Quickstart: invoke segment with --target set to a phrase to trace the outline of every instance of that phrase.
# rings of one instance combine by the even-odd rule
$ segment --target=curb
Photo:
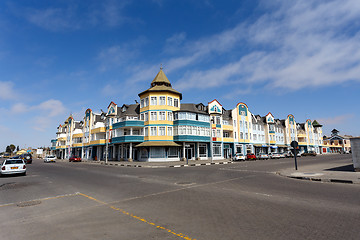
[[[338,183],[355,184],[360,184],[360,183],[354,182],[352,180],[336,179],[317,178],[308,177],[304,177],[292,176],[284,175],[279,172],[276,172],[277,175],[283,176],[289,178],[301,180],[305,180],[318,182],[331,183]]]
[[[176,165],[172,165],[166,166],[162,165],[154,166],[146,166],[135,164],[127,164],[113,163],[95,162],[87,162],[83,161],[83,162],[93,164],[98,164],[110,166],[127,167],[146,168],[172,168],[191,167],[203,166],[218,165],[224,165],[234,163],[231,161],[207,163],[186,164]]]

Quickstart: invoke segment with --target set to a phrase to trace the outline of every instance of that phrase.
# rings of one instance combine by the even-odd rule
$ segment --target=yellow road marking
[[[140,217],[132,214],[114,206],[109,206],[110,208],[123,214],[131,217],[147,224],[152,226],[156,226],[157,230],[158,229],[164,230],[174,235],[184,239],[187,240],[196,240],[189,237],[188,236],[181,233],[176,233],[171,230],[161,226],[157,225],[154,223],[147,221],[147,220]],[[102,201],[96,199],[87,195],[82,193],[78,193],[78,195],[80,195],[97,202],[105,205],[109,205],[108,204]]]
[[[44,201],[49,200],[62,198],[67,197],[73,196],[80,195],[80,193],[73,193],[75,194],[70,194],[60,195],[52,197],[43,198],[31,200],[14,203],[11,203],[0,205],[0,207],[4,207],[9,206],[20,204],[25,202],[38,201]]]

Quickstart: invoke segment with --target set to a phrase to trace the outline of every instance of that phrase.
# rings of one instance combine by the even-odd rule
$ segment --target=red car
[[[253,153],[248,153],[246,156],[246,160],[256,160],[256,155]]]
[[[81,162],[81,158],[78,156],[72,156],[69,158],[69,162]]]

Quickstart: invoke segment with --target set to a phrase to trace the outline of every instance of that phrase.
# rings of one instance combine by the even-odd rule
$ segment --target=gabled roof
[[[316,121],[318,120],[314,120],[312,123],[313,126],[316,127],[321,127],[323,126]]]
[[[180,106],[180,110],[178,111],[183,112],[188,112],[199,113],[209,115],[206,108],[203,109],[205,110],[200,110],[197,106],[200,104],[186,103],[181,103]]]

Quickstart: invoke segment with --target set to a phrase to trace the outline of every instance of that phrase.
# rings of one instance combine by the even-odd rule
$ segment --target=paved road
[[[294,166],[293,159],[281,159],[264,161],[242,162],[231,164],[181,168],[160,168],[152,169],[119,167],[69,162],[45,163],[36,159],[28,168],[28,176],[0,178],[0,239],[134,239],[360,239],[360,185],[356,184],[323,183],[297,180],[275,175],[276,171]],[[351,155],[330,155],[332,156],[304,157],[299,160],[299,167],[325,161],[343,161],[345,166],[351,162]]]

